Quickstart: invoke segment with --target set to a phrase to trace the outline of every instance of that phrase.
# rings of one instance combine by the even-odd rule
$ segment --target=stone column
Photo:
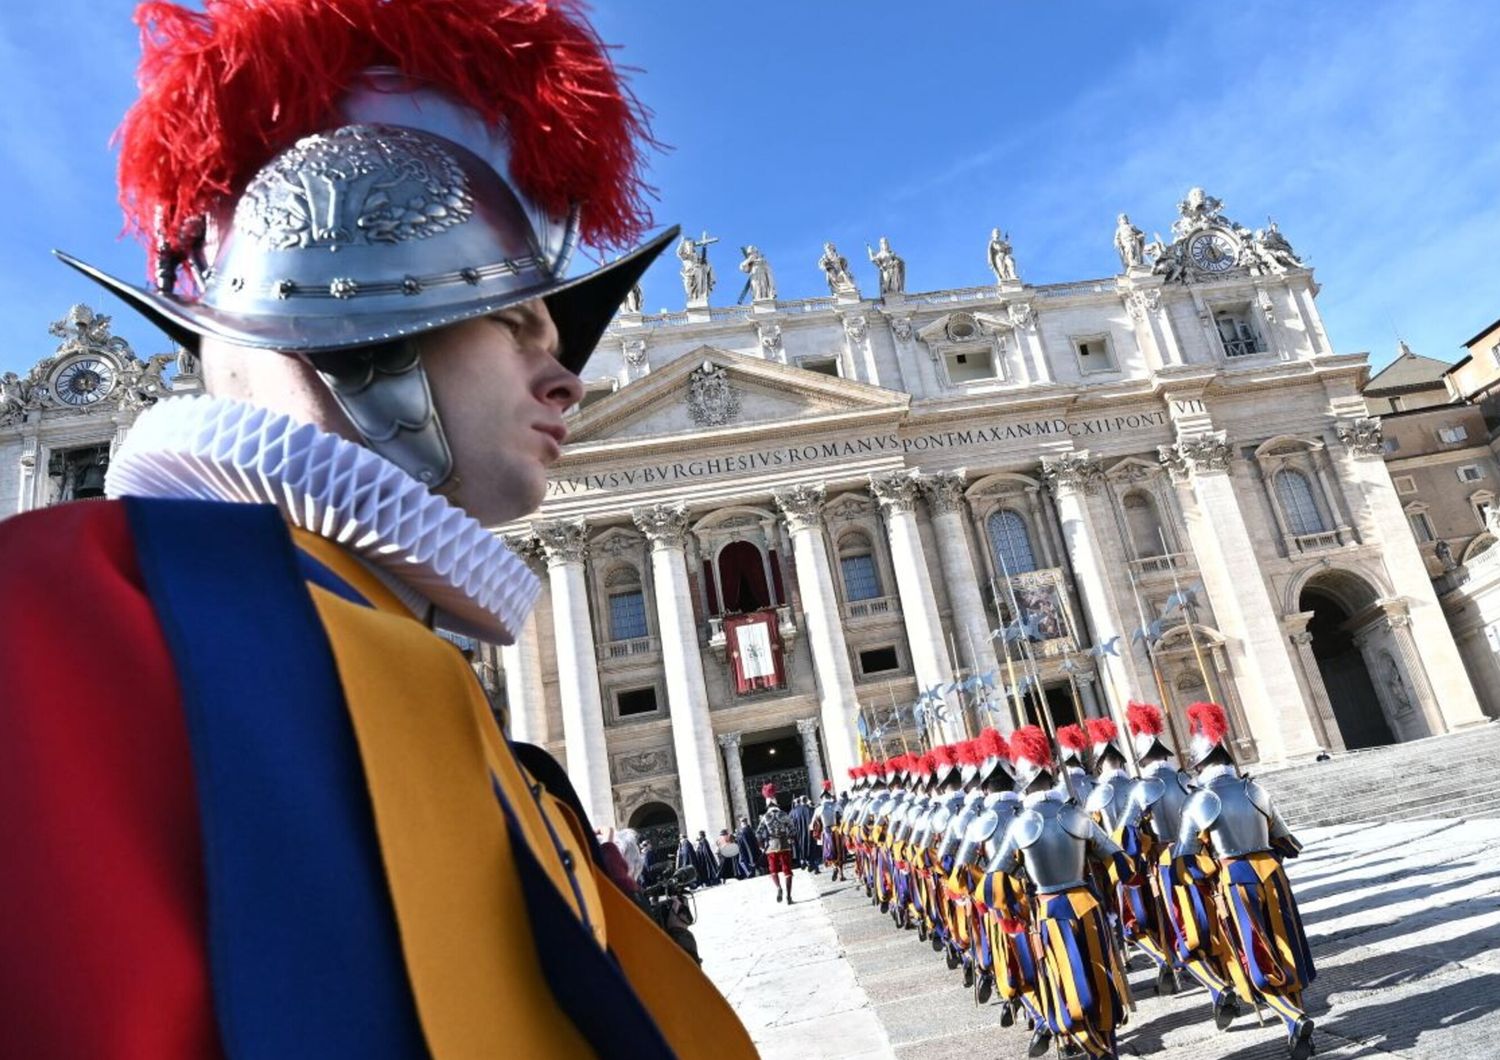
[[[616,825],[595,647],[584,567],[587,550],[587,524],[581,519],[536,524],[535,531],[546,556],[552,604],[566,771],[595,829],[606,829]]]
[[[533,609],[518,632],[514,643],[500,647],[501,666],[504,672],[509,733],[512,739],[545,747],[549,740],[544,678],[542,667],[537,612]],[[540,560],[541,547],[535,538],[516,536],[505,541],[512,551],[531,565]]]
[[[1323,747],[1331,751],[1342,751],[1346,749],[1322,676],[1312,649],[1313,634],[1306,627],[1314,612],[1301,612],[1284,619],[1284,626],[1295,649],[1314,708],[1313,722]]]
[[[725,800],[716,761],[707,692],[692,605],[684,545],[688,518],[685,506],[658,504],[633,510],[634,523],[650,540],[654,591],[676,759],[686,828],[690,831],[701,828],[714,835],[724,826]]]
[[[969,546],[963,492],[966,471],[959,469],[922,477],[920,482],[932,519],[944,581],[952,607],[957,651],[971,672],[981,674],[999,669],[998,659],[990,633],[991,628]],[[998,725],[1004,732],[1013,728],[1008,711],[998,714]]]
[[[851,665],[822,526],[820,509],[826,493],[824,485],[803,484],[775,492],[774,499],[786,519],[791,538],[808,640],[817,681],[822,725],[832,773],[837,778],[845,777],[848,769],[858,762],[856,717],[858,708]]]
[[[1096,680],[1095,675],[1087,673],[1080,673],[1075,676],[1080,697],[1085,713],[1091,717],[1103,717],[1107,713],[1100,705],[1095,689]]]
[[[1162,458],[1177,482],[1188,483],[1197,508],[1196,517],[1188,520],[1189,537],[1221,632],[1238,642],[1238,689],[1250,729],[1265,761],[1278,762],[1317,754],[1319,743],[1292,659],[1290,642],[1283,632],[1276,608],[1260,568],[1260,560],[1242,512],[1229,471],[1232,452],[1222,432],[1199,431],[1161,449]]]
[[[796,725],[800,739],[805,765],[808,775],[808,783],[811,795],[815,800],[822,791],[822,785],[825,778],[818,743],[819,722],[816,718],[798,719]]]
[[[1336,433],[1348,452],[1342,467],[1363,502],[1376,529],[1382,558],[1394,594],[1406,601],[1416,662],[1431,688],[1439,722],[1433,729],[1437,733],[1486,722],[1421,556],[1382,456],[1383,442],[1378,419],[1360,418],[1338,423]]]
[[[1096,493],[1103,478],[1102,465],[1083,450],[1043,460],[1043,475],[1054,500],[1066,548],[1095,644],[1106,644],[1118,636],[1115,654],[1104,654],[1099,658],[1109,690],[1110,713],[1123,732],[1128,730],[1124,712],[1126,702],[1133,699],[1152,699],[1130,646],[1128,621],[1120,617],[1133,612],[1132,601],[1118,599],[1106,571],[1123,569],[1127,562],[1117,540],[1100,532],[1089,508],[1089,497]]]
[[[916,471],[903,470],[870,475],[870,488],[884,516],[904,622],[917,683],[921,691],[953,684],[953,673],[915,515],[918,488]],[[962,739],[964,730],[957,695],[951,691],[945,694],[947,721],[941,724],[942,739],[949,743]]]
[[[734,831],[740,819],[748,817],[750,812],[746,793],[741,754],[741,731],[732,731],[719,734],[717,739],[724,756],[730,804],[733,819],[729,830]]]
[[[1408,732],[1397,733],[1404,739],[1441,734],[1445,727],[1442,711],[1434,695],[1426,669],[1422,664],[1412,633],[1412,625],[1407,602],[1400,599],[1387,599],[1376,602],[1386,613],[1385,625],[1400,668],[1400,676],[1404,678],[1417,702],[1416,706],[1425,723],[1426,733],[1407,723]],[[1371,672],[1376,683],[1383,681],[1384,675]],[[1399,698],[1393,695],[1393,702],[1399,707]]]

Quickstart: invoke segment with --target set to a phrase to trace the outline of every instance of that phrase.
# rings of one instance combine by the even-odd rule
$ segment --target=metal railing
[[[1184,553],[1153,555],[1130,560],[1130,565],[1133,571],[1138,574],[1165,572],[1185,569],[1189,564],[1189,557]]]
[[[858,619],[899,613],[900,609],[898,597],[886,596],[846,602],[842,607],[844,619]]]
[[[1310,552],[1341,547],[1342,543],[1341,533],[1337,530],[1320,532],[1294,536],[1294,541],[1299,552]]]
[[[1266,352],[1264,343],[1257,337],[1230,339],[1224,339],[1221,335],[1221,340],[1226,357],[1234,357],[1247,356]]]
[[[656,638],[647,636],[620,640],[603,642],[598,645],[598,655],[601,660],[610,660],[655,654],[659,649]]]

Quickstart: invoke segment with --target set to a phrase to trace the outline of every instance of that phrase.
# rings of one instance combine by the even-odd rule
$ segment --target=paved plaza
[[[1289,865],[1320,973],[1309,995],[1320,1058],[1399,1057],[1465,1060],[1500,1056],[1500,819],[1430,821],[1304,829],[1305,854]],[[857,886],[797,873],[798,903],[778,906],[770,881],[765,878],[712,888],[700,895],[698,936],[706,970],[734,1005],[766,1058],[900,1057],[917,1058],[1024,1058],[1027,1038],[1023,1027],[1000,1028],[996,1003],[981,1008],[934,951],[878,913]],[[1205,993],[1195,986],[1170,999],[1153,996],[1153,972],[1139,956],[1131,964],[1137,1010],[1121,1036],[1121,1055],[1234,1060],[1272,1060],[1286,1056],[1280,1024],[1269,1015],[1263,1028],[1247,1013],[1225,1034],[1213,1031]]]

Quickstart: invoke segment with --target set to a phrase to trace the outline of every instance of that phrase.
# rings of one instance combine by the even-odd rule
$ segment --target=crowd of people
[[[824,781],[821,810],[808,796],[791,796],[791,808],[783,811],[775,784],[764,784],[761,793],[768,807],[753,826],[748,816],[742,816],[734,833],[722,828],[713,842],[702,829],[694,840],[682,835],[676,851],[676,866],[694,868],[699,886],[709,886],[769,874],[777,885],[778,902],[792,903],[792,872],[795,867],[818,875],[823,861],[823,835],[832,835],[834,798],[831,782]]]
[[[1316,1050],[1302,995],[1316,972],[1283,862],[1301,849],[1263,788],[1237,769],[1223,707],[1202,702],[1189,708],[1190,745],[1180,752],[1170,746],[1159,707],[1132,703],[1127,710],[1128,738],[1108,718],[1060,727],[1053,738],[1030,725],[1005,736],[990,728],[973,740],[854,767],[852,791],[837,799],[829,862],[842,865],[845,845],[870,902],[939,953],[981,1004],[998,994],[1001,1026],[1023,1022],[1031,1031],[1030,1056],[1042,1056],[1055,1042],[1067,1053],[1116,1058],[1133,1003],[1125,969],[1132,950],[1146,956],[1156,968],[1156,992],[1175,993],[1190,979],[1206,989],[1204,1017],[1224,1031],[1247,1006],[1268,1008],[1283,1020],[1292,1060],[1304,1060]]]

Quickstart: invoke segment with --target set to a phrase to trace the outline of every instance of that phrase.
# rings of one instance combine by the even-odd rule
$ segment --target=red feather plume
[[[1190,732],[1203,734],[1210,742],[1220,742],[1229,734],[1229,726],[1227,716],[1223,707],[1216,703],[1206,702],[1195,702],[1186,709]]]
[[[1038,726],[1028,725],[1015,730],[1010,734],[1009,745],[1012,758],[1018,761],[1023,759],[1044,767],[1051,767],[1053,763],[1051,746],[1044,732]]]
[[[916,761],[914,767],[917,772],[924,776],[929,776],[934,772],[935,766],[935,761],[931,752],[920,756]]]
[[[824,779],[821,786],[823,791],[827,792],[831,792],[834,786],[832,781],[828,779]]]
[[[510,135],[512,181],[556,217],[581,204],[581,237],[595,247],[630,244],[651,224],[642,174],[641,147],[653,143],[644,113],[574,0],[205,0],[203,13],[161,0],[146,0],[134,13],[141,32],[140,97],[120,126],[119,186],[128,229],[149,239],[159,224],[176,241],[185,224],[241,190],[259,167],[298,139],[329,126],[337,101],[364,70],[377,66],[395,67],[414,80],[437,86]]]
[[[768,801],[773,800],[777,793],[774,783],[766,783],[762,788],[762,797]]]
[[[959,765],[970,765],[977,766],[983,758],[975,740],[962,741],[955,745],[955,759]]]
[[[1005,739],[999,731],[993,728],[983,729],[977,739],[984,757],[994,757],[1005,758],[1009,754]]]
[[[1085,751],[1089,744],[1089,740],[1083,729],[1074,723],[1057,729],[1057,740],[1062,747],[1079,752]],[[1014,733],[1011,739],[1014,740]]]
[[[940,745],[931,752],[934,763],[934,768],[953,766],[957,764],[954,754],[953,745]]]
[[[864,775],[865,770],[861,764],[848,768],[847,773],[851,781],[857,780]]]
[[[1086,725],[1091,744],[1099,744],[1118,739],[1118,726],[1111,718],[1087,718]]]
[[[1129,728],[1134,735],[1160,735],[1165,729],[1164,717],[1161,710],[1155,705],[1134,701],[1127,705],[1126,715]]]

